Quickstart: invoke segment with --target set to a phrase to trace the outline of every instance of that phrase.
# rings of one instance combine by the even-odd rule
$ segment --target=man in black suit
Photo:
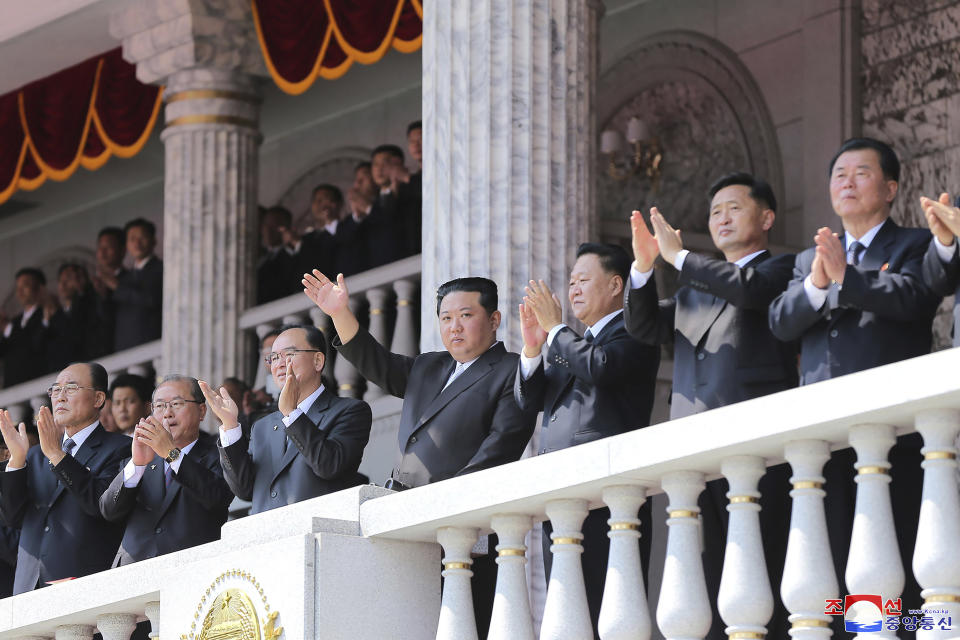
[[[333,346],[369,381],[404,401],[400,420],[396,461],[385,487],[397,490],[418,487],[519,459],[532,433],[537,411],[522,411],[513,399],[512,384],[519,356],[507,351],[495,335],[501,321],[496,284],[489,279],[476,277],[456,279],[444,284],[437,290],[437,314],[444,351],[425,353],[412,357],[391,353],[364,330],[348,307],[349,293],[341,274],[335,284],[317,270],[303,279],[307,295],[332,319],[338,335]],[[480,636],[484,638],[491,614],[495,579],[495,538],[491,538],[489,555],[474,561],[474,603]]]
[[[795,343],[784,343],[775,338],[768,327],[767,310],[771,301],[785,289],[792,275],[794,255],[772,256],[768,249],[768,235],[775,219],[776,199],[768,183],[747,173],[731,173],[719,179],[709,188],[710,206],[708,225],[713,242],[725,257],[724,261],[683,250],[680,234],[670,226],[656,207],[651,210],[650,218],[656,234],[651,236],[638,210],[631,217],[634,259],[624,316],[628,332],[639,341],[652,345],[674,343],[671,420],[798,386]],[[705,541],[704,570],[714,614],[709,639],[723,640],[727,637],[716,607],[726,542],[728,482],[720,479],[709,482],[699,501]],[[778,586],[785,557],[789,516],[789,465],[776,465],[761,480],[761,523],[771,583]],[[680,288],[672,299],[659,300],[652,268],[657,255],[679,272]],[[786,637],[788,613],[780,604],[768,632],[773,637]],[[666,507],[666,498],[654,495],[654,500]],[[652,508],[659,513],[659,503]]]
[[[134,260],[133,269],[121,271],[118,275],[109,274],[105,269],[98,274],[106,287],[112,291],[111,299],[116,309],[116,323],[114,341],[114,349],[119,351],[161,338],[162,321],[163,262],[153,254],[156,244],[156,229],[153,223],[141,217],[127,223],[124,229],[127,252]]]
[[[240,499],[252,501],[251,514],[257,513],[348,488],[356,484],[357,472],[370,432],[372,417],[370,406],[359,400],[338,397],[322,383],[326,344],[323,334],[313,326],[292,326],[284,330],[274,341],[267,363],[281,391],[278,402],[279,410],[257,420],[248,435],[238,422],[239,408],[224,387],[216,394],[204,381],[199,384],[211,409],[222,423],[218,444],[225,480]]]
[[[106,284],[105,280],[116,281],[124,270],[123,264],[126,248],[124,231],[118,227],[105,227],[98,233],[96,253],[96,268],[91,281],[97,297],[97,313],[100,320],[96,339],[99,344],[98,350],[103,354],[114,353],[114,346],[116,319],[116,304],[113,298],[113,289]]]
[[[39,446],[31,449],[24,424],[15,429],[7,411],[0,412],[0,431],[10,451],[10,458],[0,477],[0,516],[7,525],[22,528],[13,593],[23,593],[53,581],[83,576],[109,568],[121,539],[123,527],[104,521],[99,510],[99,498],[117,473],[130,444],[129,438],[105,431],[99,424],[98,415],[106,400],[107,373],[98,363],[78,363],[66,367],[49,390],[54,410],[43,407],[38,412]]]
[[[409,124],[407,128],[407,149],[411,157],[416,163],[417,171],[411,174],[403,164],[395,165],[394,171],[398,188],[400,209],[405,215],[403,227],[405,242],[404,255],[415,255],[421,253],[422,235],[422,122],[418,120]]]
[[[301,275],[316,268],[326,273],[336,272],[351,275],[355,267],[355,258],[350,254],[354,249],[350,246],[354,232],[349,223],[344,223],[341,219],[344,203],[344,196],[339,188],[331,184],[321,184],[314,188],[311,204],[311,209],[315,225],[313,230],[300,237],[296,252],[297,270],[294,280],[298,286]]]
[[[395,145],[385,144],[375,148],[371,155],[370,175],[375,187],[375,197],[358,222],[358,238],[367,260],[364,268],[368,269],[392,262],[406,256],[406,234],[412,218],[411,202],[400,194],[401,175],[405,173],[403,151]],[[358,178],[362,179],[363,175],[358,173]]]
[[[18,270],[15,279],[15,295],[22,308],[22,312],[10,319],[0,312],[0,357],[3,357],[3,380],[6,387],[39,377],[47,372],[46,347],[47,329],[43,321],[42,307],[48,297],[46,289],[46,278],[41,270],[28,267]]]
[[[138,424],[131,442],[131,457],[100,498],[100,511],[107,521],[127,524],[114,566],[119,566],[213,541],[219,539],[221,526],[227,519],[228,507],[234,496],[223,478],[219,455],[214,438],[200,432],[200,424],[207,412],[202,390],[194,378],[169,374],[161,381],[153,395],[152,414]]]
[[[819,229],[814,239],[816,246],[797,255],[792,282],[769,308],[770,328],[780,340],[801,340],[801,384],[809,384],[928,353],[931,346],[931,329],[939,298],[922,281],[922,261],[932,236],[926,229],[901,228],[888,217],[898,189],[900,165],[895,153],[887,144],[867,137],[845,140],[830,164],[830,197],[844,228],[843,240],[828,228]],[[910,564],[916,535],[922,480],[920,435],[916,433],[900,437],[890,453],[892,503],[904,567]],[[855,498],[854,469],[855,453],[849,448],[834,452],[825,468],[827,517],[834,562],[840,577],[844,575],[853,521]],[[909,570],[903,598],[907,603],[919,601],[919,587]]]
[[[292,229],[293,218],[290,211],[280,205],[261,211],[260,218],[261,255],[256,268],[257,280],[257,304],[263,304],[296,293],[299,289],[299,268],[293,255],[294,247],[287,244],[287,240],[293,240]]]
[[[48,328],[46,350],[49,370],[59,370],[71,362],[86,361],[104,355],[101,333],[101,319],[98,313],[98,304],[86,270],[82,265],[66,263],[61,266],[58,273],[57,290],[58,309],[54,303],[44,306],[44,321]]]
[[[114,378],[109,391],[110,407],[117,432],[133,437],[136,426],[151,414],[150,405],[154,386],[147,378],[134,374],[122,374]]]
[[[624,290],[629,277],[630,259],[620,246],[597,243],[584,243],[578,248],[576,261],[571,271],[568,296],[575,317],[587,326],[584,336],[580,336],[563,322],[560,302],[544,281],[531,280],[519,312],[524,345],[519,369],[515,372],[515,399],[524,410],[544,411],[539,455],[648,426],[650,418],[660,354],[658,347],[641,344],[630,337],[624,326],[623,312]],[[598,620],[609,549],[606,520],[610,517],[608,509],[599,509],[590,513],[584,523],[584,553],[582,557],[589,607],[595,629]],[[545,521],[542,541],[547,575],[550,570],[550,523]],[[647,503],[641,510],[642,530],[650,532],[650,509]],[[644,568],[648,567],[649,537],[643,537],[641,547]],[[540,354],[545,343],[548,347],[546,357]]]
[[[953,347],[960,346],[960,254],[958,248],[957,238],[960,233],[960,206],[951,206],[950,196],[944,192],[937,201],[924,197],[920,200],[929,226],[934,237],[924,257],[923,270],[924,282],[937,294],[943,296],[955,295],[954,307]],[[959,198],[956,204],[960,205]]]

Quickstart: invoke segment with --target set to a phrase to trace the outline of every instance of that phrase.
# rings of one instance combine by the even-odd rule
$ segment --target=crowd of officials
[[[885,143],[860,137],[844,142],[829,164],[829,193],[843,231],[819,229],[810,248],[795,256],[772,256],[767,241],[777,213],[775,196],[766,181],[746,173],[725,174],[706,193],[710,234],[722,259],[691,253],[661,210],[632,213],[632,257],[621,247],[600,243],[581,244],[572,265],[566,294],[573,317],[587,328],[582,334],[570,326],[550,282],[531,279],[513,313],[519,313],[522,353],[509,353],[497,335],[501,314],[496,282],[482,277],[462,277],[443,284],[436,293],[438,328],[445,350],[411,357],[391,353],[365,330],[350,309],[348,287],[339,265],[326,255],[301,268],[298,288],[334,321],[333,347],[370,381],[403,400],[395,461],[386,488],[406,490],[518,459],[531,438],[538,413],[543,414],[538,455],[648,426],[662,344],[674,345],[672,419],[920,355],[930,351],[932,322],[938,303],[960,285],[960,212],[945,195],[920,202],[931,230],[903,228],[889,218],[901,175],[897,155]],[[325,336],[313,326],[289,326],[268,337],[262,353],[274,381],[274,406],[254,416],[243,388],[215,388],[184,374],[164,377],[154,389],[143,380],[119,379],[109,386],[103,367],[91,362],[66,365],[49,391],[52,407],[38,414],[38,445],[2,411],[0,426],[10,457],[0,475],[0,510],[10,558],[16,555],[13,591],[17,593],[216,539],[234,495],[252,502],[253,514],[362,483],[357,471],[370,433],[371,409],[364,401],[340,397],[323,383]],[[903,561],[911,557],[916,536],[921,480],[919,435],[901,436],[891,451],[893,507]],[[835,452],[825,469],[830,540],[838,575],[843,576],[851,533],[855,492],[853,454],[848,449]],[[761,484],[764,544],[773,585],[779,584],[789,524],[789,469],[782,465],[771,468]],[[699,503],[705,538],[704,567],[712,602],[716,600],[726,534],[725,485],[723,480],[710,482]],[[596,627],[607,562],[606,510],[592,511],[584,524],[583,563],[590,612]],[[482,638],[491,608],[495,571],[495,540],[490,555],[474,559],[474,599]],[[658,258],[679,274],[679,291],[661,299],[653,273]],[[641,508],[643,567],[650,567],[650,503]],[[787,613],[780,605],[767,629],[772,637],[787,637]],[[109,395],[120,434],[103,429],[103,410]],[[198,425],[209,411],[221,425],[216,435],[203,434]],[[919,604],[919,586],[908,576],[903,598]],[[289,237],[291,258],[307,246],[307,237]],[[544,523],[544,559],[549,573],[550,522]],[[724,638],[723,626],[717,615],[707,638]]]

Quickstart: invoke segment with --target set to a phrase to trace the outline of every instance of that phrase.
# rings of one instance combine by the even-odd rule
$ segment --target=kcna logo
[[[859,594],[857,595],[847,595],[844,600],[832,599],[827,599],[824,613],[828,615],[844,614],[845,631],[855,633],[882,631],[884,622],[884,602],[879,594]],[[887,600],[887,615],[901,615],[901,600]]]

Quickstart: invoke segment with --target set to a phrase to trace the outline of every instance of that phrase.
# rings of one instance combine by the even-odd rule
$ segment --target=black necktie
[[[592,343],[594,340],[594,336],[590,329],[585,330],[584,338],[587,343]]]
[[[866,247],[858,241],[854,241],[849,247],[849,251],[852,252],[852,256],[851,265],[857,266],[860,264],[861,254],[865,251]]]
[[[76,447],[75,442],[69,437],[64,440],[62,447],[63,451],[67,454],[72,456],[72,450]]]

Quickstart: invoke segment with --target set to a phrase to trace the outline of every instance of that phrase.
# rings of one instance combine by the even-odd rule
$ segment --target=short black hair
[[[324,334],[316,327],[312,325],[300,324],[288,324],[280,327],[279,332],[282,333],[288,330],[295,329],[301,329],[305,331],[305,337],[308,344],[311,348],[316,349],[320,352],[326,354],[327,348],[326,340]]]
[[[631,266],[631,259],[623,247],[614,244],[594,242],[584,242],[577,247],[576,258],[589,254],[597,256],[604,271],[621,276],[626,289]]]
[[[268,208],[263,215],[264,219],[269,216],[278,216],[281,220],[282,226],[291,227],[293,218],[290,211],[284,207],[279,205]]]
[[[170,374],[163,377],[158,383],[157,388],[166,383],[173,382],[186,382],[193,397],[192,399],[200,404],[205,404],[206,400],[201,388],[197,379],[190,376],[179,374]],[[152,390],[155,394],[156,389]],[[151,401],[152,403],[152,394]]]
[[[407,135],[409,136],[410,133],[415,130],[422,130],[422,120],[417,120],[410,123],[407,128]]]
[[[89,278],[89,275],[85,266],[81,264],[74,262],[65,262],[60,265],[57,272],[58,278],[66,271],[71,270],[75,270],[81,273],[85,276]]]
[[[268,338],[273,337],[279,336],[283,329],[278,327],[270,330],[260,339],[260,343],[259,345],[262,350],[265,342]]]
[[[361,161],[355,166],[354,171],[354,175],[359,171],[364,169],[369,171],[372,170],[372,165],[370,161]]]
[[[221,387],[227,384],[234,384],[240,387],[245,391],[250,390],[250,385],[245,381],[235,376],[227,376],[222,382],[219,386]]]
[[[402,161],[405,161],[404,151],[399,147],[392,144],[384,144],[376,147],[371,154],[371,159],[378,155],[378,154],[385,153],[397,158]]]
[[[336,185],[326,183],[315,186],[311,195],[311,200],[315,197],[318,192],[323,191],[327,192],[335,201],[338,205],[342,205],[344,201],[344,197],[342,192]]]
[[[125,234],[123,229],[115,226],[101,228],[97,236],[98,243],[102,237],[107,236],[113,237],[123,250],[125,243]]]
[[[125,373],[116,377],[110,385],[109,390],[109,396],[112,400],[115,391],[119,388],[132,388],[142,402],[151,402],[154,388],[150,381],[146,378],[140,375]]]
[[[886,179],[899,182],[900,176],[900,163],[896,153],[891,146],[881,141],[871,138],[861,137],[863,138],[851,138],[844,141],[832,159],[829,166],[828,175],[832,175],[833,168],[839,156],[846,152],[864,149],[871,149],[877,152],[880,166]]]
[[[772,189],[768,183],[762,179],[745,172],[733,172],[723,176],[713,183],[709,190],[709,198],[713,198],[719,191],[729,186],[736,185],[746,186],[750,188],[749,195],[753,200],[765,208],[777,212],[777,203]]]
[[[108,375],[106,369],[100,364],[96,362],[84,362],[82,363],[74,363],[67,366],[73,366],[73,364],[81,364],[87,367],[91,378],[91,386],[95,392],[102,392],[106,395],[108,392]],[[96,409],[103,410],[103,404]]]
[[[441,285],[437,291],[437,313],[439,317],[441,302],[448,294],[456,292],[476,292],[480,294],[480,304],[490,315],[498,309],[498,292],[496,283],[492,280],[482,277],[466,277],[452,280]]]
[[[138,227],[143,229],[152,239],[156,239],[156,226],[151,222],[141,217],[132,220],[126,223],[123,230],[125,239],[131,229]]]
[[[22,276],[27,276],[31,277],[39,283],[40,285],[45,286],[47,282],[45,275],[40,269],[33,267],[23,267],[16,272],[15,276],[15,280],[19,279]]]

